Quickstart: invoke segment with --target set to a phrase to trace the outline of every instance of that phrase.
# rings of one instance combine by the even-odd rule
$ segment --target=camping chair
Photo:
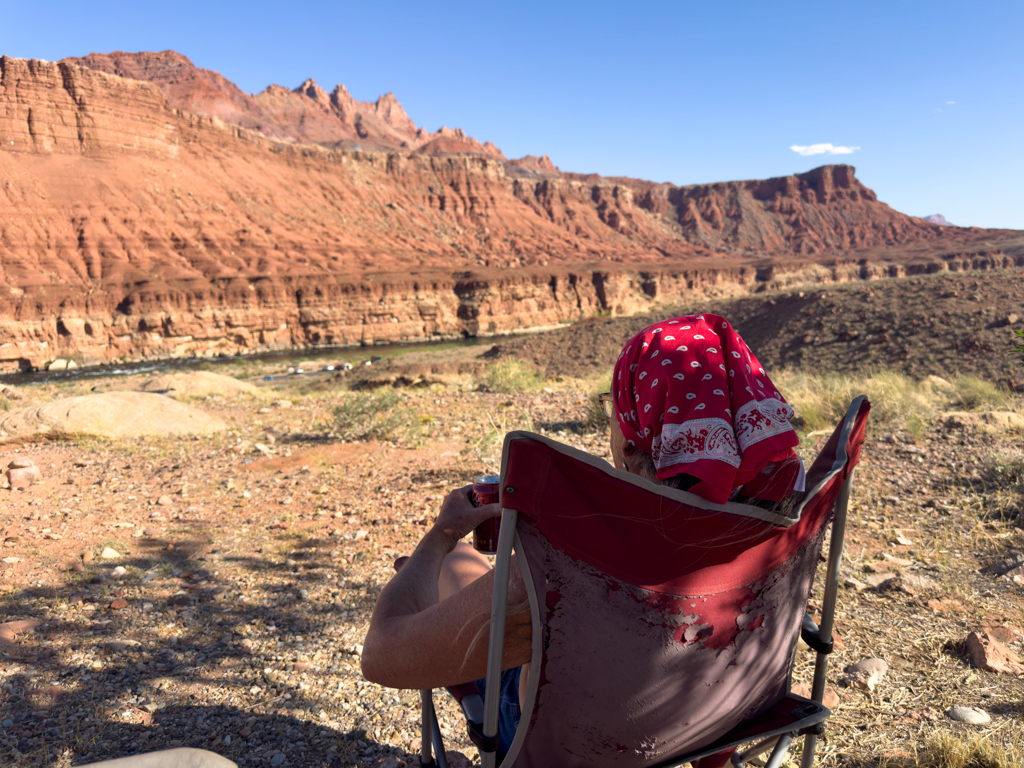
[[[496,563],[485,702],[466,685],[455,689],[486,768],[517,766],[678,766],[688,762],[703,768],[736,765],[772,749],[767,768],[778,768],[795,738],[806,735],[801,768],[813,766],[815,743],[830,712],[821,705],[832,632],[848,500],[871,406],[863,395],[856,399],[807,474],[807,490],[788,516],[745,503],[712,504],[695,495],[648,482],[582,452],[530,432],[511,432],[505,438],[501,474],[502,521]],[[510,561],[513,545],[527,589],[533,625],[532,661],[521,719],[507,755],[498,755],[498,700]],[[790,693],[790,670],[799,634],[817,654],[811,700]],[[447,765],[430,691],[423,691],[422,766]],[[828,522],[832,530],[820,627],[805,612]],[[755,744],[740,754],[737,746]]]

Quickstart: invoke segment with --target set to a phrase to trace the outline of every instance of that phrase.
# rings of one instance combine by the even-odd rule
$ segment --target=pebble
[[[168,495],[161,495],[157,500],[157,504],[161,506],[170,506],[174,504],[172,497]]]
[[[116,550],[110,547],[104,547],[100,554],[100,558],[107,560],[115,560],[121,558],[121,554]],[[83,556],[83,560],[85,559]]]
[[[94,559],[94,555],[92,551],[88,549],[82,552],[81,558],[84,563],[89,563]]]
[[[970,724],[984,724],[991,721],[990,715],[985,711],[972,707],[961,705],[957,705],[952,708],[946,713],[947,717],[953,720]]]
[[[122,610],[128,606],[128,602],[123,598],[117,598],[110,603],[110,608],[113,610]]]
[[[279,752],[271,758],[270,765],[274,767],[282,765],[287,759],[284,753]]]
[[[15,564],[20,562],[20,558],[12,556],[7,557],[3,558],[3,562],[7,564]]]
[[[111,576],[114,578],[119,578],[127,574],[127,569],[122,566],[116,566],[111,572]]]
[[[9,728],[13,727],[14,723],[13,720],[9,719],[5,719],[2,723],[3,728]]]
[[[161,529],[153,527],[150,527],[143,530],[143,534],[146,536],[154,536],[158,535],[161,531]]]
[[[19,458],[11,461],[8,465],[8,469],[23,469],[36,466],[33,460],[26,458]]]

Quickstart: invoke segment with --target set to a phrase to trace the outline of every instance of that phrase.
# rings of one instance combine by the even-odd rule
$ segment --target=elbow
[[[377,659],[377,655],[373,653],[368,645],[364,645],[364,648],[360,658],[362,675],[367,681],[378,684],[384,685],[383,678],[383,672]]]
[[[390,666],[387,662],[387,653],[382,651],[368,636],[364,641],[364,646],[360,658],[360,663],[362,675],[368,681],[386,687],[394,687]]]

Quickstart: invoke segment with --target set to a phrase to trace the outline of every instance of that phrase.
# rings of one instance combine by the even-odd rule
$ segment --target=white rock
[[[127,574],[127,569],[122,566],[116,566],[111,572],[111,576],[115,578],[119,578]]]
[[[104,547],[99,555],[101,559],[112,560],[121,559],[121,554],[117,551],[110,547]]]
[[[970,724],[984,724],[991,721],[990,715],[985,711],[972,707],[957,705],[952,708],[946,713],[947,717],[953,720]]]

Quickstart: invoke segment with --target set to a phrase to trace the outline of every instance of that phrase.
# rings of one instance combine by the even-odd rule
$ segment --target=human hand
[[[451,548],[484,521],[501,515],[501,507],[499,503],[494,503],[478,506],[473,505],[470,495],[472,486],[468,485],[450,492],[444,500],[433,529],[444,536]]]

